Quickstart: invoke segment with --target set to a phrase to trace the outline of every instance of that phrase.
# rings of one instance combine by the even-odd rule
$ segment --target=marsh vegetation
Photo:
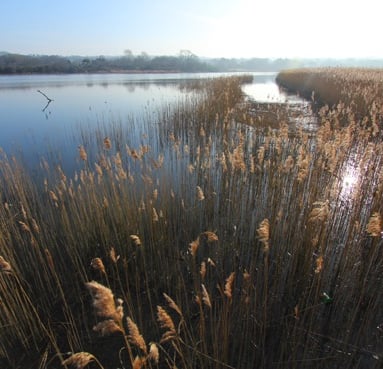
[[[31,367],[36,368],[326,368],[380,368],[383,360],[382,224],[383,192],[382,94],[370,89],[371,83],[362,84],[353,72],[347,72],[356,81],[349,90],[351,100],[343,100],[318,110],[319,128],[315,134],[297,128],[276,110],[274,126],[266,125],[244,101],[240,77],[211,79],[195,87],[195,94],[140,120],[139,140],[132,139],[134,120],[127,126],[115,123],[80,133],[82,143],[78,150],[78,168],[73,176],[42,157],[39,175],[31,177],[20,162],[2,152],[0,164],[0,363],[3,368]],[[353,96],[365,96],[362,117],[359,105],[352,103]]]

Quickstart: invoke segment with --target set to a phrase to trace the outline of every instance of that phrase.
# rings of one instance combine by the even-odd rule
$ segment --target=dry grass
[[[31,177],[20,162],[3,154],[0,163],[0,325],[0,358],[2,367],[18,368],[21,362],[42,363],[48,368],[94,365],[110,369],[119,367],[200,368],[380,368],[382,364],[382,258],[383,170],[382,120],[376,104],[370,104],[367,118],[358,116],[348,102],[318,111],[320,126],[314,136],[281,122],[278,129],[257,127],[256,122],[236,110],[242,98],[239,80],[229,78],[210,81],[193,97],[132,123],[128,128],[114,125],[97,132],[84,132],[77,173],[66,173],[44,161],[38,177]],[[378,98],[366,97],[372,91],[362,83],[356,92],[364,91],[366,104]],[[77,353],[65,359],[64,351]],[[133,126],[140,140],[133,140]]]

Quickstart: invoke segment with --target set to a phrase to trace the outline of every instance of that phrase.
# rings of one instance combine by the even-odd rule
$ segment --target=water
[[[194,79],[211,78],[225,74],[109,74],[0,76],[0,147],[8,154],[16,154],[23,157],[26,164],[32,166],[36,165],[42,156],[53,156],[62,161],[71,161],[77,154],[77,146],[83,143],[79,139],[79,131],[98,127],[106,124],[118,122],[123,125],[135,117],[153,113],[165,105],[171,104],[189,92],[180,88],[180,83]],[[251,99],[263,103],[284,103],[293,100],[280,90],[275,82],[275,73],[254,73],[254,83],[243,86],[244,91]]]

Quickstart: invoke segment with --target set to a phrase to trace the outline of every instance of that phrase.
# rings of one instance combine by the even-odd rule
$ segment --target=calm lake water
[[[123,125],[131,119],[156,112],[163,106],[173,103],[188,92],[180,88],[180,84],[194,79],[209,78],[225,75],[226,74],[97,74],[75,75],[42,75],[0,76],[0,147],[8,154],[16,154],[22,157],[26,164],[33,166],[37,164],[42,156],[56,156],[60,161],[72,160],[77,154],[77,145],[81,145],[79,131],[117,122]],[[276,73],[252,73],[254,77],[253,83],[243,87],[245,93],[255,100],[261,102],[286,102],[289,97],[279,89],[275,82]],[[44,94],[53,101],[49,103]]]

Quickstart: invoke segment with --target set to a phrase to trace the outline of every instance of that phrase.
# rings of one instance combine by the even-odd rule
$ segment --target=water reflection
[[[357,187],[359,180],[360,170],[356,164],[353,160],[348,162],[343,172],[342,176],[340,180],[340,196],[341,200],[346,201],[352,200],[357,192]]]
[[[104,125],[113,124],[128,125],[131,120],[137,120],[157,113],[161,107],[167,106],[191,93],[189,89],[182,87],[196,80],[228,75],[209,73],[207,74],[132,74],[51,75],[0,76],[0,127],[2,131],[0,146],[8,153],[23,152],[26,164],[35,165],[41,156],[53,155],[59,157],[61,161],[73,160],[71,153],[76,153],[80,129],[93,131]],[[276,103],[290,102],[285,92],[279,90],[275,82],[276,73],[253,73],[254,82],[244,86],[244,92],[254,101]],[[60,152],[59,155],[52,152]]]
[[[248,84],[243,87],[244,92],[256,101],[265,103],[268,102],[277,102],[281,103],[283,102],[287,102],[287,94],[280,90],[273,80],[268,80],[267,82]]]

